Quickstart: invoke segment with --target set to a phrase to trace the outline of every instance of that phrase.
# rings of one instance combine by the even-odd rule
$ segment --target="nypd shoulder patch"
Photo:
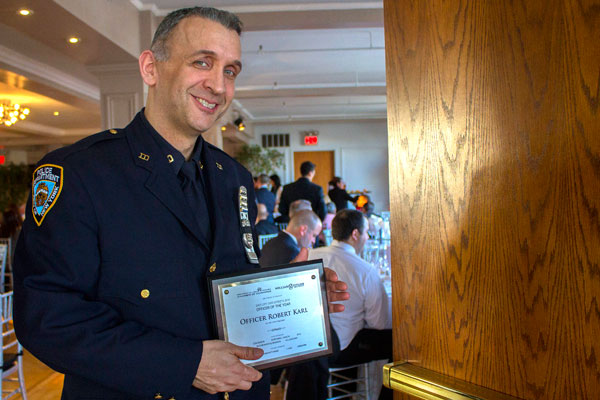
[[[37,168],[33,173],[32,196],[32,214],[38,226],[40,227],[45,217],[57,201],[63,185],[63,167],[51,164],[44,164]]]

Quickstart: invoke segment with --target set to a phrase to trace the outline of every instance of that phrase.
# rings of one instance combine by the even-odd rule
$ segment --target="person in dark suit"
[[[328,195],[331,201],[335,204],[337,212],[347,208],[348,201],[355,203],[358,198],[358,196],[353,197],[347,193],[346,188],[346,183],[339,177],[335,177],[330,183],[333,187],[329,190]]]
[[[326,214],[326,211],[323,190],[318,184],[311,183],[316,171],[316,165],[309,161],[305,161],[300,167],[301,177],[296,181],[284,186],[279,206],[279,211],[283,216],[287,216],[289,211],[289,205],[294,201],[300,199],[305,199],[311,202],[312,209],[322,221]]]
[[[265,174],[260,174],[257,179],[257,184],[258,188],[255,191],[257,202],[265,205],[268,213],[267,219],[270,223],[274,223],[273,215],[275,204],[275,195],[268,189],[268,185],[270,182],[270,177]]]
[[[174,11],[165,17],[157,29],[151,48],[140,55],[140,73],[149,90],[146,105],[126,128],[108,130],[46,155],[35,169],[26,217],[17,245],[14,268],[14,325],[18,339],[34,356],[65,375],[62,399],[123,399],[174,398],[179,400],[216,399],[216,392],[226,392],[225,399],[269,399],[269,376],[241,363],[240,359],[257,360],[263,353],[262,349],[238,346],[217,339],[213,326],[207,280],[211,276],[258,268],[253,225],[257,212],[250,173],[231,157],[203,140],[201,134],[211,128],[232,102],[235,78],[241,69],[240,39],[241,23],[234,14],[210,8],[196,7]],[[330,270],[326,271],[329,301],[348,297],[344,287]]]
[[[302,247],[310,248],[314,243],[316,237],[321,230],[321,222],[315,213],[310,210],[300,210],[295,213],[285,230],[280,232],[278,236],[268,241],[263,247],[261,252],[260,263],[261,267],[266,267],[284,264],[291,262],[298,254]]]
[[[274,223],[270,223],[267,219],[268,215],[267,209],[265,205],[261,203],[257,203],[257,221],[255,227],[255,229],[257,236],[264,235],[275,234],[279,232],[278,227]]]

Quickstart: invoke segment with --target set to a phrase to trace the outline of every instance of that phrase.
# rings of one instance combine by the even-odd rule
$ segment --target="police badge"
[[[33,173],[32,196],[32,212],[35,222],[40,226],[46,215],[54,205],[61,192],[63,181],[63,168],[59,166],[51,164],[44,164],[37,168]]]
[[[239,210],[241,234],[242,240],[248,261],[254,264],[258,264],[258,258],[254,250],[254,244],[251,225],[248,212],[248,195],[246,187],[242,185],[239,189]]]

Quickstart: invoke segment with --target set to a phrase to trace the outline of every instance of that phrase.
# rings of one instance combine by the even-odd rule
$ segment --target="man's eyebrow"
[[[208,50],[202,49],[196,51],[189,56],[192,58],[201,55],[208,55],[216,57],[217,53],[211,50]],[[233,60],[232,64],[236,65],[240,70],[241,72],[242,68],[242,62],[238,60]]]

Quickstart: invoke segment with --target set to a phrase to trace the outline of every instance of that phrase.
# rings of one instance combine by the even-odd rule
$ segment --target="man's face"
[[[303,247],[312,248],[315,242],[316,238],[320,232],[322,227],[322,223],[319,223],[314,230],[310,230],[307,226],[305,231],[298,240],[298,243],[301,248]]]
[[[346,187],[346,183],[344,181],[341,181],[337,182],[337,187],[341,189],[345,189]]]
[[[160,119],[159,129],[169,130],[189,136],[197,136],[211,127],[225,112],[232,102],[235,88],[235,79],[241,70],[241,60],[240,40],[237,32],[228,29],[216,22],[200,17],[189,17],[184,19],[175,27],[167,41],[168,60],[156,62],[156,81],[153,87],[155,102],[153,109],[154,117]]]

